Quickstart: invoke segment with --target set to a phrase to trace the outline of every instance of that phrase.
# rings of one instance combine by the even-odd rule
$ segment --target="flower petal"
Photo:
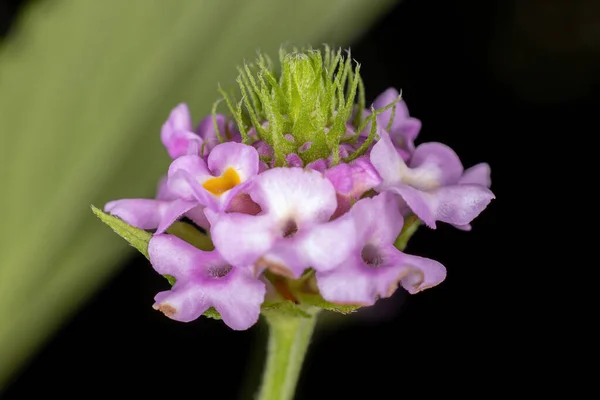
[[[211,225],[210,233],[215,246],[227,261],[234,265],[253,265],[267,250],[271,248],[276,238],[275,234],[272,230],[274,226],[270,216],[266,215],[252,215],[237,213],[220,213],[206,208],[205,213]]]
[[[412,294],[436,285],[445,280],[446,272],[444,266],[434,260],[403,254],[391,244],[378,248],[381,264],[374,266],[367,265],[358,254],[354,254],[345,262],[337,268],[327,272],[317,272],[317,284],[321,294],[326,300],[336,303],[371,305],[379,298],[390,297],[395,291],[399,283]]]
[[[196,130],[198,136],[203,139],[203,143],[204,147],[203,151],[202,156],[207,156],[214,147],[220,143],[215,129],[212,115],[208,115],[200,121]],[[225,138],[226,126],[226,117],[221,114],[217,114],[216,117],[217,125],[222,136]]]
[[[127,223],[135,227],[142,229],[156,229],[160,223],[162,217],[171,202],[148,199],[122,199],[109,202],[104,206],[104,211],[118,217]]]
[[[186,155],[180,157],[172,162],[168,171],[168,187],[171,193],[180,198],[191,201],[196,199],[195,193],[198,189],[194,190],[194,187],[199,187],[203,181],[212,177],[203,159],[196,155]]]
[[[272,158],[274,154],[273,148],[266,143],[265,141],[261,140],[257,140],[251,145],[257,150],[259,157],[268,158]]]
[[[402,276],[400,283],[409,293],[414,294],[437,285],[444,281],[446,274],[446,268],[440,263],[434,260],[430,259],[406,254],[397,250],[393,246],[388,248],[389,255],[387,259],[389,263],[394,265],[395,270],[399,273],[398,276]]]
[[[187,154],[191,142],[196,141],[201,145],[202,139],[192,131],[192,127],[191,116],[188,108],[185,103],[181,103],[171,111],[169,117],[162,127],[161,132],[161,140],[168,152],[171,158],[175,159],[180,156]]]
[[[368,270],[370,274],[375,293],[382,298],[390,297],[395,291],[399,283],[410,293],[413,294],[434,286],[442,282],[446,276],[446,270],[444,266],[438,262],[429,259],[405,254],[397,249],[392,244],[378,249],[383,260],[382,264]]]
[[[382,183],[382,179],[367,157],[365,156],[357,159],[350,163],[350,165],[352,172],[353,187],[349,194],[353,197],[358,198],[368,191],[376,187]]]
[[[472,230],[472,226],[469,224],[465,224],[467,225],[452,225],[456,228],[460,230],[465,231],[467,232]]]
[[[260,206],[252,200],[248,194],[244,193],[240,193],[233,197],[226,210],[231,213],[236,212],[245,214],[256,215],[261,212]]]
[[[377,110],[385,107],[389,105],[398,99],[399,93],[395,88],[391,87],[379,95],[378,95],[373,104],[373,107]],[[379,127],[383,129],[387,129],[391,116],[393,108],[391,108],[377,115],[377,122]],[[394,106],[396,109],[394,119],[394,126],[396,123],[396,121],[404,119],[408,115],[407,110],[404,112],[405,107],[398,107],[400,101]]]
[[[331,269],[338,265],[348,258],[350,254],[355,248],[356,236],[355,222],[349,215],[345,215],[333,221],[315,225],[308,229],[298,237],[295,244],[297,249],[303,253],[310,267],[318,271],[323,271]]]
[[[233,267],[226,277],[210,282],[210,285],[205,285],[204,290],[206,294],[211,300],[212,304],[221,316],[223,321],[231,328],[235,330],[244,330],[250,328],[258,321],[262,304],[264,300],[266,289],[265,283],[253,276],[252,272],[248,268],[240,267]]]
[[[394,107],[387,110],[377,116],[378,126],[382,129],[387,129],[391,117],[392,111],[395,108],[394,120],[389,133],[393,143],[403,152],[407,152],[409,157],[415,149],[414,141],[419,134],[422,124],[420,120],[416,118],[410,117],[408,108],[404,100],[399,100]],[[389,88],[377,97],[373,104],[376,110],[382,108],[390,104],[398,98],[399,94],[395,88]],[[368,133],[370,130],[370,123],[363,132]]]
[[[350,213],[356,226],[356,240],[361,249],[365,242],[375,237],[378,243],[387,244],[393,243],[401,232],[403,225],[403,218],[399,211],[398,202],[395,195],[388,192],[384,192],[372,198],[365,198],[360,200],[351,208]]]
[[[260,174],[255,179],[249,193],[253,200],[261,206],[263,212],[276,215],[277,219],[281,220],[291,217],[296,218],[298,222],[323,222],[329,220],[336,208],[336,196],[334,186],[319,172],[311,169],[291,168],[274,168]]]
[[[161,275],[169,275],[173,276],[179,281],[183,281],[188,279],[192,276],[195,267],[201,260],[203,254],[209,254],[209,252],[203,252],[192,245],[173,235],[165,234],[155,234],[150,240],[148,247],[148,252],[150,261],[154,269]]]
[[[156,198],[156,200],[161,200],[170,201],[174,200],[178,197],[177,196],[169,190],[168,183],[168,176],[166,175],[160,179],[157,189]]]
[[[161,219],[156,231],[157,234],[160,234],[167,230],[173,223],[183,215],[198,205],[197,201],[189,201],[178,199],[170,203],[161,217]]]
[[[315,170],[322,173],[327,169],[327,161],[324,159],[319,159],[306,164],[306,168]]]
[[[254,264],[254,274],[259,275],[265,269],[269,269],[272,273],[292,279],[298,279],[306,269],[310,267],[310,263],[307,260],[307,254],[300,248],[296,245],[297,241],[293,239],[277,239],[269,250],[264,253]]]
[[[438,186],[444,186],[458,183],[459,180],[463,173],[463,166],[457,154],[449,147],[441,143],[434,142],[430,142],[419,145],[413,153],[410,164],[410,177],[403,178],[404,182],[409,184],[414,187],[425,189]]]
[[[334,269],[328,271],[316,273],[317,284],[320,293],[323,298],[328,301],[339,304],[347,304],[367,306],[374,304],[376,300],[376,295],[368,271],[364,269],[362,260],[359,255],[352,255],[341,265]]]
[[[296,153],[291,153],[286,156],[286,161],[290,167],[303,167],[303,162],[299,155],[295,154]]]
[[[459,184],[474,184],[481,185],[489,189],[491,185],[491,169],[488,163],[480,163],[476,165],[471,167],[464,171],[464,172],[459,180]]]
[[[259,169],[259,158],[257,150],[253,147],[239,143],[227,142],[215,146],[210,153],[207,161],[208,167],[213,176],[221,176],[230,168],[236,171],[241,181],[243,182],[256,175]]]
[[[159,292],[154,298],[155,302],[153,308],[161,312],[171,319],[182,322],[190,322],[200,317],[210,306],[202,291],[198,286],[191,283],[181,284],[183,283],[177,283],[168,291]]]
[[[210,225],[205,215],[203,206],[197,206],[189,210],[183,215],[188,218],[194,222],[198,226],[205,229],[209,229]]]
[[[408,168],[399,154],[392,142],[388,134],[385,131],[379,130],[380,138],[373,147],[370,154],[370,161],[382,179],[382,183],[377,189],[378,191],[382,191],[391,186],[401,183],[402,174],[406,172]]]
[[[493,194],[490,190],[479,185],[456,185],[443,187],[427,192],[425,192],[403,184],[391,187],[388,189],[400,195],[413,212],[428,226],[432,229],[436,227],[435,221],[440,221],[449,223],[455,225],[467,225],[482,212],[491,200],[495,198]]]
[[[420,132],[422,125],[421,121],[418,119],[410,117],[405,120],[398,122],[390,132],[390,136],[392,137],[396,144],[401,149],[406,150],[410,155],[415,149],[414,142]],[[406,110],[406,104],[402,101],[399,102],[399,108],[402,104]]]
[[[332,184],[336,192],[340,193],[345,194],[349,193],[353,187],[352,170],[349,164],[343,163],[339,164],[326,170],[324,174],[329,180]]]

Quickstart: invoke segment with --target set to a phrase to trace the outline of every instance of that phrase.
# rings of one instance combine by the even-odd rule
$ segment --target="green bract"
[[[353,111],[364,109],[365,103],[364,87],[360,75],[360,65],[352,61],[349,51],[345,58],[339,48],[336,52],[325,45],[323,51],[310,48],[299,50],[295,47],[291,52],[282,47],[279,54],[280,70],[276,70],[270,58],[260,53],[256,61],[240,67],[237,82],[239,86],[239,96],[219,88],[220,92],[234,117],[244,143],[249,144],[261,139],[274,149],[274,166],[287,166],[286,155],[295,154],[306,164],[319,159],[331,158],[331,166],[341,162],[340,146],[343,142],[356,143],[360,133],[369,121],[374,123],[364,146],[359,146],[345,161],[350,161],[365,153],[375,137],[377,128],[375,115],[391,107],[394,103],[364,119],[361,111],[357,112],[352,122]],[[216,118],[217,102],[213,108],[217,130]]]

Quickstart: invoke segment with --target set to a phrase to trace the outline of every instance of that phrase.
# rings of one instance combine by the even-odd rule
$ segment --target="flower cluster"
[[[239,69],[240,100],[220,89],[232,119],[214,111],[195,128],[186,104],[177,105],[162,128],[161,139],[173,161],[154,199],[121,199],[106,204],[105,211],[136,227],[154,231],[148,246],[149,259],[157,272],[174,279],[172,289],[157,294],[154,307],[173,319],[186,322],[196,319],[212,307],[229,327],[240,330],[254,325],[265,302],[277,299],[301,304],[304,292],[335,305],[370,306],[379,298],[390,297],[399,286],[413,294],[441,283],[446,275],[445,267],[435,261],[402,252],[401,238],[421,221],[432,229],[439,220],[465,230],[494,197],[490,189],[490,167],[484,163],[465,169],[454,151],[442,143],[414,144],[422,124],[409,114],[405,103],[393,87],[380,95],[369,109],[365,109],[364,90],[357,65],[353,65],[350,58],[326,48],[324,52],[313,50],[280,52],[281,72],[276,72],[270,59],[261,55],[255,63]],[[201,249],[169,229],[178,221],[188,221],[211,238],[214,249]]]

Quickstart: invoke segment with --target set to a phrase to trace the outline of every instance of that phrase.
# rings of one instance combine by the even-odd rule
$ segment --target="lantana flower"
[[[453,150],[441,143],[415,144],[422,122],[409,114],[407,106],[394,87],[385,91],[367,109],[359,66],[328,47],[323,52],[316,50],[280,52],[281,69],[275,69],[269,58],[261,54],[255,64],[240,67],[238,100],[226,89],[210,114],[194,130],[188,106],[180,104],[171,112],[161,131],[161,139],[173,161],[155,199],[125,199],[108,203],[104,210],[130,224],[150,232],[131,234],[131,226],[124,237],[145,251],[153,267],[174,285],[156,296],[154,307],[173,319],[187,323],[203,314],[219,317],[234,330],[246,329],[256,323],[260,314],[308,318],[321,308],[343,312],[375,304],[379,298],[390,297],[399,286],[412,295],[440,284],[446,277],[446,268],[439,262],[403,252],[406,242],[421,222],[434,229],[438,220],[469,231],[472,222],[492,200],[489,164],[481,163],[466,170]],[[227,105],[230,116],[216,113],[220,101]],[[204,242],[191,240],[188,234],[205,236]],[[169,229],[184,222],[188,230]]]
[[[470,182],[477,182],[485,167],[481,166],[467,174],[467,179],[461,181],[464,171],[462,164],[454,151],[444,144],[432,142],[419,145],[411,156],[409,164],[407,165],[392,142],[387,132],[380,130],[380,139],[374,146],[370,155],[371,162],[384,181],[375,189],[379,192],[388,191],[398,194],[414,214],[431,228],[436,228],[436,221],[441,221],[460,226],[468,225],[489,203],[494,197],[493,193],[483,185]]]
[[[236,330],[243,330],[253,325],[258,320],[266,289],[264,283],[254,277],[250,265],[234,266],[224,260],[217,250],[207,252],[199,249],[173,235],[157,234],[150,240],[148,250],[151,263],[157,272],[174,277],[176,281],[170,290],[158,293],[153,307],[174,320],[188,322],[198,318],[211,307],[215,308],[227,325]]]
[[[350,251],[354,234],[352,222],[347,217],[329,221],[337,206],[335,190],[330,181],[316,170],[293,167],[291,168],[275,168],[264,172],[255,178],[249,192],[251,199],[260,206],[261,212],[257,215],[238,213],[229,213],[221,214],[207,210],[206,214],[211,224],[211,232],[213,241],[227,260],[233,263],[255,265],[257,271],[267,268],[274,272],[293,278],[298,278],[305,269],[312,268],[317,270],[328,269],[342,261]]]
[[[181,103],[172,110],[167,120],[163,125],[161,129],[161,140],[170,157],[174,159],[187,154],[198,154],[205,157],[213,147],[220,143],[218,132],[226,132],[229,140],[239,137],[239,133],[235,130],[233,124],[229,123],[224,115],[220,114],[205,117],[194,131],[191,115],[187,104]]]
[[[257,151],[254,147],[240,143],[229,142],[219,144],[212,149],[205,162],[203,158],[197,155],[187,155],[179,157],[169,166],[168,179],[169,189],[181,198],[201,205],[215,211],[224,211],[235,197],[243,191],[257,174],[259,170],[259,156]]]
[[[378,298],[390,297],[395,291],[399,283],[411,294],[413,294],[436,285],[443,281],[446,275],[446,270],[440,263],[429,259],[408,255],[397,249],[393,244],[403,228],[403,218],[399,211],[397,198],[391,192],[384,192],[372,198],[366,198],[357,202],[349,212],[357,233],[352,251],[346,259],[326,272],[317,271],[316,276],[318,286],[322,295],[326,300],[337,303],[373,305]]]
[[[208,228],[208,222],[204,213],[204,207],[200,206],[195,202],[186,201],[181,199],[168,189],[167,176],[160,181],[155,199],[122,199],[109,202],[105,205],[104,210],[120,218],[129,224],[140,229],[150,230],[154,230],[158,229],[163,231],[174,222],[181,217],[187,217],[200,227],[204,228]]]

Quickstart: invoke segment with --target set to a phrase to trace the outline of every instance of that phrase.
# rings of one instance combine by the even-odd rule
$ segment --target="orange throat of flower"
[[[219,196],[241,183],[240,177],[235,169],[228,167],[221,176],[209,179],[204,182],[202,186],[208,191],[215,196]]]

